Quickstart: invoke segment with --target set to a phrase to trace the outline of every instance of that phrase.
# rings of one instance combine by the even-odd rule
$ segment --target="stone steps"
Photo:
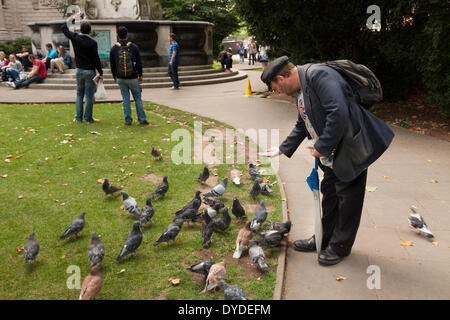
[[[179,67],[179,74],[180,86],[187,86],[213,84],[235,81],[246,78],[247,74],[240,72],[223,72],[222,70],[212,69],[210,65],[202,65],[200,66],[183,66]],[[31,84],[29,88],[44,89],[51,89],[74,90],[76,89],[75,69],[69,69],[63,74],[56,73],[52,74],[50,71],[48,78],[41,84]],[[153,68],[144,68],[143,72],[144,81],[141,88],[161,88],[170,87],[173,85],[171,80],[167,73],[167,67],[155,67]],[[118,89],[118,85],[114,81],[109,69],[104,69],[104,83],[106,89]]]
[[[240,72],[233,72],[228,74],[227,72],[225,76],[217,77],[207,78],[192,80],[184,80],[180,76],[180,87],[188,86],[203,85],[216,84],[229,82],[241,80],[247,78],[247,74]],[[31,84],[29,88],[42,89],[49,89],[53,90],[57,89],[62,90],[76,90],[76,85],[74,82],[70,84],[66,84],[62,83],[58,84],[44,82],[40,84]],[[173,84],[167,76],[167,79],[163,79],[159,82],[145,82],[140,86],[143,88],[169,88],[173,86]],[[114,83],[115,84],[105,84],[105,90],[118,89],[118,85]]]

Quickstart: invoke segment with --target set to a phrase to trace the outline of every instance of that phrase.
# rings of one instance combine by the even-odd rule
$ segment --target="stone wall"
[[[63,0],[4,0],[0,2],[0,41],[14,40],[15,39],[24,36],[31,36],[31,31],[27,24],[33,22],[41,22],[60,19],[62,18],[62,14],[56,9],[66,2]]]

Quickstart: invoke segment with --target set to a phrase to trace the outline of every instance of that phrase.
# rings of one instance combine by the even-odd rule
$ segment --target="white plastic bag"
[[[107,94],[104,86],[103,81],[99,81],[97,86],[97,90],[95,94],[96,101],[97,100],[102,100],[107,98]]]

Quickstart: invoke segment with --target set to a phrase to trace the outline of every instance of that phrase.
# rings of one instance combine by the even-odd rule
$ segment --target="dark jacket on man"
[[[298,67],[299,75],[303,96],[305,111],[319,138],[314,147],[318,152],[327,157],[333,154],[333,170],[337,178],[345,182],[353,180],[383,154],[390,144],[394,136],[392,130],[382,121],[354,101],[352,88],[336,70],[326,66],[314,66],[307,64]],[[299,113],[298,119],[291,133],[280,146],[280,151],[287,156],[291,157],[305,137],[311,138]],[[306,70],[310,68],[306,78]]]
[[[98,53],[98,45],[96,41],[88,35],[82,34],[78,34],[69,30],[66,23],[64,23],[61,29],[65,36],[71,40],[74,49],[75,55],[75,59],[76,67],[80,69],[89,70],[97,70],[101,77],[103,76],[103,72],[100,59]]]
[[[129,79],[134,79],[138,77],[142,77],[143,73],[142,61],[140,52],[139,48],[136,44],[132,43],[130,45],[133,56],[134,74]],[[117,54],[118,56],[120,48],[116,43],[111,49],[110,54],[110,58],[111,72],[115,80],[117,77],[117,67],[116,63],[117,59]],[[120,45],[125,47],[130,41],[126,40],[119,40]]]

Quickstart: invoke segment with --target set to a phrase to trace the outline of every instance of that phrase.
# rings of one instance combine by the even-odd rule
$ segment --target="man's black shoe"
[[[311,238],[303,240],[297,240],[293,242],[293,246],[294,250],[302,252],[309,252],[316,251],[315,235],[314,234]]]
[[[139,123],[142,125],[149,125],[150,124],[147,120],[145,120]]]
[[[340,262],[345,258],[342,256],[337,255],[334,251],[329,245],[326,249],[321,251],[319,255],[318,260],[319,264],[322,265],[327,266],[334,265]]]

